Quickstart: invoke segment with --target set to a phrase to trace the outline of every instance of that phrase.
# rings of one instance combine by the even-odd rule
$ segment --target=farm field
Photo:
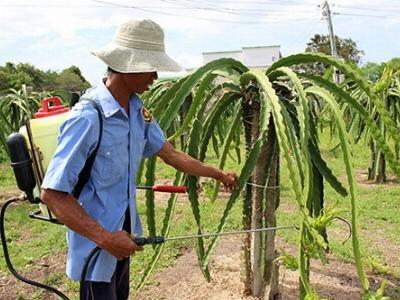
[[[80,300],[84,298],[181,300],[400,300],[400,43],[400,5],[388,0],[266,0],[162,0],[156,1],[106,0],[43,0],[35,1],[1,0],[4,21],[1,27],[0,90],[0,299],[34,300],[49,299]],[[110,280],[111,285],[91,283]],[[114,269],[116,258],[123,261]],[[71,281],[66,273],[79,281]]]
[[[210,261],[211,282],[207,283],[201,274],[195,252],[195,240],[167,243],[159,261],[145,286],[137,295],[137,299],[253,299],[243,295],[243,285],[241,281],[241,236],[231,236],[220,240],[217,248]],[[400,210],[400,186],[398,181],[389,171],[389,180],[387,184],[376,184],[366,180],[366,171],[369,161],[369,153],[363,143],[354,146],[353,152],[357,154],[354,159],[360,206],[360,242],[363,261],[372,286],[376,288],[386,279],[386,295],[393,299],[400,299],[400,220],[397,215]],[[65,229],[61,226],[30,220],[27,215],[34,208],[25,202],[10,207],[7,213],[6,230],[10,253],[16,268],[28,277],[56,286],[74,300],[78,297],[78,284],[69,282],[64,273],[66,247],[65,236]],[[362,290],[353,265],[351,245],[350,241],[343,243],[347,238],[349,233],[346,223],[335,221],[328,231],[330,244],[329,265],[323,266],[320,262],[311,264],[311,282],[320,295],[329,299],[358,299]],[[1,252],[0,269],[0,293],[3,299],[55,299],[47,293],[17,281],[7,270]],[[187,197],[180,194],[171,225],[170,237],[195,233],[195,224]],[[282,164],[281,183],[281,201],[277,211],[278,225],[296,224],[298,216],[297,209],[288,185],[286,167]],[[204,189],[200,196],[201,213],[208,218],[203,218],[203,232],[214,232],[229,195],[221,192],[214,203],[210,203]],[[340,180],[344,182],[346,177],[340,157],[340,149],[330,151],[337,143],[336,139],[331,140],[325,131],[321,137],[321,149],[323,156]],[[282,287],[283,299],[298,299],[298,274],[281,264],[279,282]],[[144,251],[134,256],[131,271],[131,294],[135,295],[134,288],[151,258],[153,251],[151,246],[146,246]],[[0,191],[2,204],[7,197],[18,194],[14,184],[12,172],[5,162],[1,166]],[[278,240],[277,249],[295,255],[296,232],[283,230],[278,232]],[[339,208],[345,211],[340,215],[347,220],[349,216],[349,199],[340,197],[327,187],[325,191],[326,205],[331,205],[334,201],[339,200]],[[227,221],[225,231],[241,229],[241,201],[238,201]],[[156,197],[156,220],[161,221],[169,195],[158,193]],[[156,178],[158,183],[170,183],[174,172],[161,163]],[[138,192],[139,208],[145,225],[145,205],[143,192]],[[226,169],[239,168],[233,160],[228,160]],[[218,160],[211,158],[211,164]]]

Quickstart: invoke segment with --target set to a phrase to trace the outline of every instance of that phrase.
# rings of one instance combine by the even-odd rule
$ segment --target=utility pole
[[[323,3],[322,7],[323,11],[322,13],[323,15],[327,20],[329,32],[331,48],[331,54],[334,58],[338,58],[338,54],[337,52],[335,36],[333,30],[332,20],[331,17],[331,13],[328,2],[329,1],[325,0]],[[337,69],[335,67],[334,69],[334,79],[335,83],[339,83],[340,81],[340,75]]]

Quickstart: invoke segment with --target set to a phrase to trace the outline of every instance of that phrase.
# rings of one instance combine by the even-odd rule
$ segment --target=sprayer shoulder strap
[[[102,136],[103,126],[103,122],[102,113],[100,108],[98,104],[94,100],[86,98],[82,98],[79,100],[84,100],[89,102],[96,110],[98,114],[99,124],[99,136],[97,144],[95,149],[94,150],[87,159],[84,166],[79,175],[77,183],[74,188],[72,195],[77,199],[78,199],[83,189],[83,188],[88,181],[90,177],[91,170],[99,148]]]

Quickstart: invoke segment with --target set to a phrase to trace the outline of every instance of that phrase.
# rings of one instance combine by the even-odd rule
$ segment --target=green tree
[[[362,68],[360,69],[366,79],[372,82],[376,82],[381,76],[384,67],[383,64],[380,64],[372,62],[367,62],[364,66],[360,67]]]
[[[0,66],[0,93],[4,94],[8,93],[10,89],[19,90],[24,85],[28,87],[33,91],[39,92],[44,91],[63,89],[71,91],[82,91],[86,89],[90,86],[89,82],[84,78],[79,68],[75,66],[72,66],[58,73],[50,70],[46,71],[41,70],[28,63],[23,63],[15,64],[8,61],[4,66]]]
[[[54,90],[58,89],[56,82],[56,80],[58,77],[59,76],[57,72],[51,70],[47,70],[45,73],[43,84],[41,90],[45,91]]]
[[[361,71],[367,80],[368,80],[374,83],[378,81],[382,76],[385,68],[386,66],[390,65],[394,73],[395,72],[399,70],[400,70],[400,58],[392,58],[392,59],[385,63],[380,63],[368,62],[364,65],[361,67]]]
[[[0,67],[0,77],[2,80],[0,84],[0,90],[14,89],[18,89],[19,88],[24,84],[28,86],[31,86],[33,82],[33,78],[28,73],[24,72],[24,68],[20,68],[16,65],[10,62],[7,62],[4,67]]]
[[[68,68],[63,70],[58,76],[55,81],[57,88],[60,89],[70,91],[82,91],[90,87],[90,83],[83,77],[79,68],[75,66],[72,66]]]
[[[17,73],[26,75],[27,76],[31,79],[31,83],[30,84],[37,89],[42,89],[45,81],[46,73],[41,70],[36,68],[32,65],[27,63],[21,63],[16,66]]]
[[[361,57],[364,53],[364,51],[358,49],[356,43],[351,38],[343,39],[335,35],[335,39],[336,43],[337,51],[339,58],[343,59],[346,63],[351,64],[358,65],[360,61]],[[315,34],[310,40],[307,44],[305,52],[324,53],[323,54],[331,55],[331,48],[329,35]],[[296,70],[317,75],[322,75],[328,70],[328,65],[321,63],[315,63],[310,65],[305,65],[303,64],[297,67]]]

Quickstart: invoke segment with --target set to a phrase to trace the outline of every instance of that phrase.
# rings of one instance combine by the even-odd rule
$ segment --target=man
[[[135,180],[138,167],[142,158],[156,155],[175,168],[191,175],[211,177],[219,180],[231,191],[237,187],[237,175],[214,168],[194,159],[185,153],[176,150],[166,141],[163,133],[155,120],[143,106],[138,95],[147,90],[157,77],[157,71],[179,71],[180,67],[164,53],[164,35],[160,26],[149,20],[141,21],[128,21],[120,26],[112,43],[93,54],[108,65],[108,76],[98,86],[87,91],[83,97],[96,101],[102,110],[103,126],[101,142],[91,172],[90,179],[84,187],[79,198],[75,199],[71,194],[77,181],[78,176],[88,157],[96,147],[99,137],[99,122],[97,112],[89,103],[82,101],[75,105],[67,121],[61,126],[58,146],[46,173],[42,186],[41,198],[62,223],[69,228],[67,237],[68,241],[67,275],[74,280],[80,280],[81,271],[90,251],[97,245],[104,249],[94,261],[88,271],[84,287],[85,299],[127,299],[129,290],[129,257],[136,251],[143,249],[134,243],[134,235],[139,236],[143,233],[136,206],[135,189]]]

